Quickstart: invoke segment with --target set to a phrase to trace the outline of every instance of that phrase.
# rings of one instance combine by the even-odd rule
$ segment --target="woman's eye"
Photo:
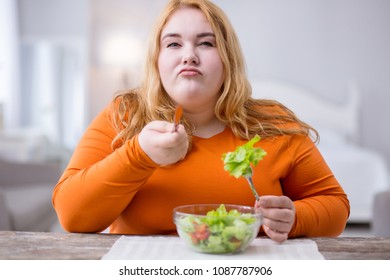
[[[174,42],[167,44],[167,48],[177,47],[180,46],[178,43]]]
[[[199,45],[207,46],[212,47],[214,46],[214,44],[208,41],[203,41],[205,42],[201,42]]]

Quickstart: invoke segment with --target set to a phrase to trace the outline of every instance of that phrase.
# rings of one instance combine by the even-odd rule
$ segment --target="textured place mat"
[[[261,259],[266,260],[324,260],[323,256],[318,250],[317,244],[313,240],[307,239],[290,239],[282,243],[278,243],[266,238],[256,238],[245,251],[237,254],[229,254],[225,255],[217,254],[205,254],[197,252],[188,247],[179,237],[173,236],[121,236],[115,243],[106,255],[103,256],[102,260],[209,260],[220,260],[227,259],[232,260],[236,259],[241,260]]]

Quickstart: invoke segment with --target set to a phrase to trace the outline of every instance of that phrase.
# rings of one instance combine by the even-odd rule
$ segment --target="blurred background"
[[[87,125],[108,103],[118,90],[137,86],[141,77],[143,62],[148,34],[158,13],[167,1],[162,0],[0,0],[0,159],[13,164],[41,165],[43,173],[56,174],[52,166],[62,171]],[[228,15],[240,39],[247,65],[248,75],[252,81],[280,81],[305,90],[318,99],[342,108],[349,102],[351,83],[359,96],[357,111],[358,124],[347,140],[356,147],[373,153],[381,165],[381,176],[385,178],[389,174],[390,150],[390,109],[390,0],[214,0]],[[0,170],[0,192],[4,189],[3,201],[10,213],[3,221],[4,228],[14,229],[19,216],[34,212],[27,201],[25,212],[21,212],[20,207],[12,207],[23,193],[9,195],[16,184],[29,185],[28,181],[17,184],[13,179],[21,173]],[[370,186],[368,211],[372,211],[375,195],[389,187],[387,179],[382,179],[379,187]],[[371,212],[366,215],[357,213],[351,222],[371,224],[373,216]],[[50,199],[48,188],[37,197]],[[53,178],[41,179],[49,186],[53,187]],[[352,197],[367,196],[363,191],[355,193],[350,192]],[[32,225],[25,225],[23,229],[30,230]],[[365,165],[370,166],[371,162],[363,159]],[[350,166],[352,174],[359,171]],[[307,105],[306,111],[316,110]],[[16,165],[9,170],[16,170]]]

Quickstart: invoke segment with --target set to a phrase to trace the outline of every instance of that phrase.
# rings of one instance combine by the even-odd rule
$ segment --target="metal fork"
[[[253,183],[252,176],[253,170],[251,166],[251,173],[250,175],[244,176],[249,184],[250,187],[252,192],[255,197],[256,201],[260,200],[259,199],[259,196],[255,188]]]

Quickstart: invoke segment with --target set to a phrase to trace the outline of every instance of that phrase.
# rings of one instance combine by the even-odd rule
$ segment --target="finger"
[[[292,225],[292,223],[290,222],[284,222],[271,219],[267,218],[263,218],[263,225],[264,225],[276,231],[283,233],[289,233],[291,229]]]
[[[149,123],[145,126],[145,128],[162,133],[167,132],[171,132],[173,128],[174,124],[170,122],[156,120]]]
[[[286,233],[282,233],[274,230],[265,225],[263,225],[263,229],[266,235],[272,239],[273,240],[277,242],[282,242],[288,239],[288,234]]]
[[[180,124],[178,126],[177,124],[176,131],[174,132],[181,133],[187,134],[185,129],[184,125]]]
[[[176,133],[172,133],[172,123],[167,123],[163,122],[157,123],[152,123],[146,128],[149,132],[148,133],[148,137],[152,137],[153,139],[154,146],[167,149],[172,148],[177,148],[180,146],[188,145],[188,137],[184,128],[181,124],[180,124]]]
[[[262,214],[263,214],[263,217],[283,222],[289,222],[293,220],[294,220],[295,216],[294,211],[290,209],[284,208],[285,209],[277,208],[262,208],[262,207],[258,209],[260,209]]]
[[[259,200],[259,203],[261,207],[266,208],[284,208],[293,209],[294,207],[293,203],[292,203],[291,199],[285,196],[261,196]]]

